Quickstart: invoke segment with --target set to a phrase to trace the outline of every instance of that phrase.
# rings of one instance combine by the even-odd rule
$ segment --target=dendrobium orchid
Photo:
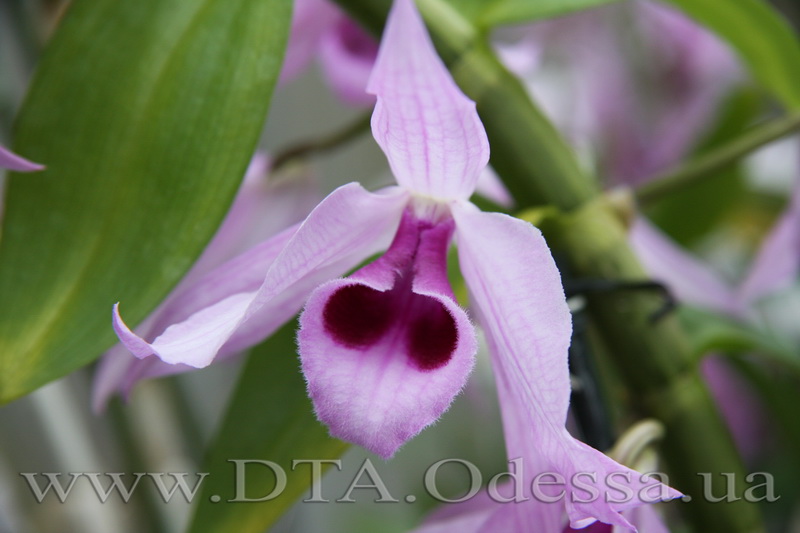
[[[374,137],[386,155],[398,184],[372,193],[353,183],[340,187],[319,204],[297,229],[273,239],[281,245],[258,285],[237,282],[183,322],[171,326],[149,343],[126,328],[115,305],[114,326],[122,343],[139,359],[155,356],[168,363],[204,367],[241,338],[241,330],[268,334],[274,314],[298,310],[305,299],[298,337],[302,368],[318,418],[329,426],[332,435],[361,445],[386,459],[446,410],[469,376],[477,349],[475,330],[467,312],[457,304],[447,278],[447,253],[453,239],[457,242],[459,264],[471,295],[471,304],[487,336],[499,385],[510,457],[524,457],[529,473],[555,472],[570,481],[579,472],[592,473],[600,497],[587,503],[573,497],[576,488],[568,484],[564,501],[550,507],[559,518],[565,508],[573,526],[582,527],[597,520],[631,528],[618,512],[650,501],[639,491],[655,487],[649,498],[666,499],[679,494],[641,476],[570,436],[565,428],[570,390],[567,356],[571,333],[571,319],[557,267],[540,232],[528,223],[503,214],[482,212],[468,201],[489,158],[489,143],[473,103],[458,89],[436,52],[412,0],[395,0],[367,89],[377,97],[371,125]],[[623,503],[607,502],[605,479],[617,472],[635,495]],[[253,262],[243,261],[239,273],[231,265],[230,277],[251,277]],[[339,277],[383,249],[386,253],[344,279]],[[526,505],[515,505],[521,514],[504,514],[528,524]],[[510,531],[500,526],[486,531]],[[496,517],[497,524],[510,518]]]
[[[43,170],[46,167],[30,161],[15,154],[1,146],[0,147],[0,168],[2,168],[18,172],[30,172]]]

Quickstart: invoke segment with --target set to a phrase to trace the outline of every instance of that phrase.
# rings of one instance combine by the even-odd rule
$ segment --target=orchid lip
[[[318,418],[329,426],[333,436],[356,443],[385,458],[391,457],[401,445],[439,418],[462,388],[472,369],[477,346],[473,327],[465,311],[457,305],[447,277],[447,254],[454,231],[454,223],[451,217],[435,222],[416,217],[414,206],[408,203],[393,241],[384,255],[344,279],[333,280],[317,288],[307,302],[300,319],[299,344],[302,366]]]
[[[444,269],[447,246],[453,230],[452,223],[434,224],[419,219],[407,212],[393,244],[384,257],[372,266],[371,270],[388,266],[393,277],[390,288],[382,290],[358,282],[344,285],[331,294],[323,310],[323,320],[326,333],[339,345],[353,349],[367,349],[383,341],[395,345],[406,354],[411,364],[420,371],[434,370],[447,364],[456,350],[459,338],[455,319],[443,303],[436,298],[414,292],[415,275],[419,269],[420,250],[427,249],[439,256],[436,265],[429,265],[437,269]]]
[[[454,318],[440,302],[430,297],[412,293],[408,276],[398,276],[394,287],[388,291],[379,291],[362,284],[345,285],[336,291],[328,301],[324,310],[325,329],[337,343],[349,348],[364,349],[374,345],[391,334],[396,338],[388,341],[401,343],[411,363],[420,371],[431,371],[445,365],[450,361],[458,343],[458,332]]]

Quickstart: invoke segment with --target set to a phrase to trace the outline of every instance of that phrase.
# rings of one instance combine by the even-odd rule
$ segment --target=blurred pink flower
[[[280,81],[286,83],[293,79],[305,69],[314,58],[318,59],[326,80],[341,101],[357,107],[367,107],[374,104],[374,96],[366,92],[366,85],[377,54],[378,42],[331,2],[327,0],[295,0],[294,12],[290,37]]]
[[[618,6],[611,6],[531,25],[515,45],[502,45],[499,51],[509,67],[526,81],[528,88],[551,118],[579,149],[588,152],[608,184],[637,184],[681,160],[687,155],[710,125],[724,97],[743,76],[733,52],[713,34],[673,8],[654,2],[640,1]],[[552,76],[551,57],[561,66],[562,77]]]

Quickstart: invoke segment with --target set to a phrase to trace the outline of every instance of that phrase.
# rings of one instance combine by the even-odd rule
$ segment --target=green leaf
[[[260,134],[281,63],[291,8],[291,0],[74,0],[45,54],[18,122],[16,150],[49,167],[44,173],[10,177],[0,253],[0,401],[6,402],[91,361],[115,342],[110,320],[111,304],[121,300],[124,318],[134,325],[147,315],[186,272],[215,231],[231,202]]]
[[[292,471],[292,461],[296,459],[337,459],[346,449],[348,444],[329,437],[327,429],[315,419],[298,364],[295,341],[296,321],[292,321],[253,351],[244,369],[225,417],[202,471],[210,474],[204,484],[196,513],[189,531],[193,533],[235,532],[240,533],[261,533],[271,525],[304,493],[311,483],[310,465],[302,464]],[[236,497],[236,465],[231,459],[272,461],[286,472],[287,482],[285,490],[274,499],[259,503],[228,502]],[[268,467],[257,463],[244,466],[245,498],[259,498],[269,495],[276,485],[276,477]]]
[[[488,3],[479,20],[482,25],[492,27],[497,25],[527,22],[564,15],[574,12],[620,1],[620,0],[499,0]]]
[[[679,316],[689,338],[696,361],[710,353],[723,353],[729,355],[738,355],[756,353],[764,359],[800,379],[800,355],[789,344],[774,336],[759,330],[751,326],[711,312],[689,307],[680,307]]]
[[[732,46],[759,82],[781,100],[788,109],[800,109],[800,42],[786,20],[765,1],[761,0],[662,0],[666,3],[678,8],[697,21],[715,32]]]

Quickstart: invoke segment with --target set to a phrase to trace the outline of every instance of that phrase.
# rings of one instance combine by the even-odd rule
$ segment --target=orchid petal
[[[300,319],[299,345],[303,370],[318,418],[328,425],[333,436],[356,443],[385,458],[390,458],[401,445],[439,418],[462,388],[473,366],[477,345],[473,328],[466,314],[456,303],[446,275],[447,252],[453,229],[452,221],[434,223],[418,220],[409,210],[404,216],[392,245],[383,256],[346,279],[334,280],[321,286],[312,294]]]
[[[497,174],[493,171],[491,167],[487,166],[481,173],[477,183],[476,192],[501,207],[510,208],[515,204],[513,198]]]
[[[271,176],[271,160],[265,153],[257,152],[251,162],[235,199],[223,223],[192,269],[191,278],[200,275],[275,235],[292,225],[301,222],[323,198],[315,175],[305,166],[298,166]]]
[[[322,36],[339,15],[338,10],[327,0],[295,0],[292,21],[291,30],[279,81],[280,84],[286,84],[298,76],[309,64],[318,50]]]
[[[791,203],[789,207],[776,223],[762,245],[745,279],[738,290],[738,296],[744,305],[752,304],[759,298],[789,285],[796,280],[800,269],[800,181],[798,179]]]
[[[430,514],[419,528],[414,529],[412,533],[449,533],[455,531],[462,533],[479,533],[497,511],[500,504],[490,498],[487,492],[483,491],[473,498],[463,502],[442,506]],[[507,529],[499,529],[495,531],[514,531]]]
[[[30,161],[15,154],[1,146],[0,147],[0,168],[5,168],[13,171],[22,172],[26,172],[39,171],[44,169],[44,166]]]
[[[751,384],[727,361],[725,356],[710,354],[703,359],[700,368],[703,376],[721,413],[739,451],[747,464],[753,464],[766,447],[771,431],[767,409]]]
[[[482,213],[470,204],[458,204],[453,207],[461,269],[488,340],[502,405],[509,457],[522,457],[534,462],[537,470],[559,473],[569,482],[564,486],[566,510],[573,527],[585,527],[596,520],[633,529],[620,511],[648,502],[641,495],[651,498],[650,487],[669,498],[678,497],[678,492],[646,479],[571,436],[565,428],[570,390],[567,353],[571,335],[571,321],[558,270],[540,232],[526,222],[498,213]],[[629,477],[626,483],[636,495],[626,503],[607,502],[608,488],[604,482],[612,472]],[[584,498],[569,481],[578,473],[596,473],[596,481],[581,479],[598,490],[601,496],[586,504],[573,498]]]
[[[220,290],[226,296],[201,309],[184,321],[173,325],[150,344],[133,334],[122,321],[115,307],[114,326],[121,340],[134,355],[141,358],[154,354],[167,363],[174,364],[183,363],[197,368],[207,366],[227,343],[236,341],[237,330],[252,332],[255,325],[244,327],[247,320],[263,318],[262,310],[277,299],[282,301],[285,291],[302,287],[308,290],[330,277],[333,269],[341,275],[384,247],[395,231],[402,212],[407,202],[407,192],[397,188],[389,188],[377,193],[370,193],[357,184],[351,183],[336,190],[320,203],[292,236],[267,271],[257,291],[241,291],[243,287],[231,276]]]
[[[156,338],[171,324],[185,320],[197,311],[222,299],[231,292],[252,292],[258,289],[263,280],[264,274],[296,230],[297,226],[266,243],[254,244],[279,234],[283,229],[301,221],[304,215],[310,212],[321,198],[312,175],[304,168],[289,175],[269,176],[270,157],[258,152],[253,158],[240,188],[228,214],[214,237],[190,271],[168,297],[136,330],[140,338]],[[98,412],[102,410],[110,396],[117,392],[127,395],[138,380],[178,373],[193,369],[186,365],[170,365],[157,358],[136,359],[120,344],[105,353],[94,377],[93,408]],[[234,337],[250,345],[257,343],[294,314],[272,304],[272,312],[268,320],[260,320],[261,330],[248,336],[241,327]],[[235,356],[233,338],[220,351],[219,357]],[[308,292],[294,295],[296,301],[289,306],[297,311]]]
[[[466,199],[474,192],[479,174],[488,162],[489,148],[487,137],[476,111],[474,102],[467,98],[456,85],[435,50],[421,18],[411,0],[397,0],[394,4],[386,26],[376,64],[366,90],[378,98],[372,120],[373,135],[387,157],[398,183],[416,193],[440,199]]]
[[[137,329],[137,338],[157,337],[171,325],[186,320],[199,311],[220,301],[232,293],[257,291],[261,284],[265,273],[300,226],[296,225],[203,275],[191,273],[204,268],[201,260],[173,292]],[[138,380],[184,372],[194,367],[169,364],[157,358],[147,357],[140,359],[135,357],[121,345],[117,345],[104,355],[95,377],[93,395],[93,408],[97,413],[102,410],[110,396],[117,392],[127,395]],[[262,323],[261,339],[252,339],[254,344],[267,337],[301,307],[307,293],[296,295],[294,312],[273,314],[271,323]],[[218,356],[223,357],[236,353],[226,344]],[[144,348],[145,353],[150,349]]]
[[[627,518],[637,529],[637,533],[670,533],[662,518],[653,505],[646,505],[624,512]],[[618,531],[613,532],[618,533]]]
[[[321,67],[329,85],[343,102],[360,107],[366,107],[374,104],[376,98],[365,90],[377,56],[378,44],[374,38],[349,18],[342,15],[323,36],[319,51]]]
[[[683,250],[647,220],[640,217],[634,222],[629,235],[629,242],[649,274],[659,281],[665,283],[678,299],[694,305],[740,317],[744,312],[731,287],[722,281],[719,276],[708,267]]]

